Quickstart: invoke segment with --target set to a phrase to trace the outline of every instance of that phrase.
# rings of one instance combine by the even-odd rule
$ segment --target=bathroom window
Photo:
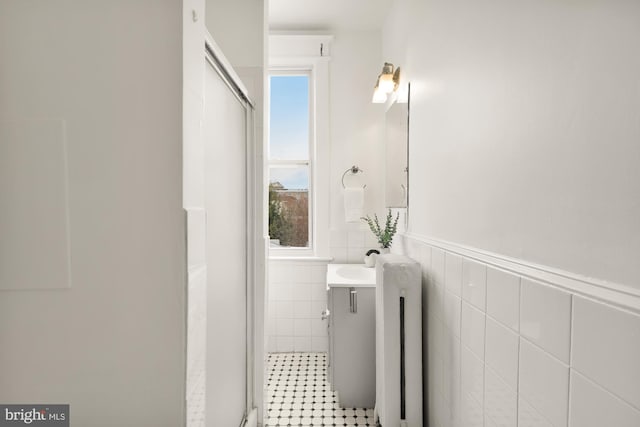
[[[313,150],[313,124],[312,75],[310,71],[293,71],[282,70],[270,72],[269,80],[269,153],[268,168],[269,178],[268,205],[270,245],[272,249],[312,249],[313,190],[312,186]]]

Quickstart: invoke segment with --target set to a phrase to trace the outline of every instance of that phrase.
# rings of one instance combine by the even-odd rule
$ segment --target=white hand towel
[[[363,216],[364,198],[364,188],[345,188],[344,191],[344,198],[345,216],[346,222],[359,222],[361,217]]]

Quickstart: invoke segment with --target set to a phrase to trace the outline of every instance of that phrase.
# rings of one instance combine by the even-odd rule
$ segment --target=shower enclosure
[[[245,419],[255,420],[254,401],[254,324],[253,237],[254,233],[253,208],[253,120],[254,108],[242,83],[210,37],[205,46],[203,83],[193,91],[203,108],[186,111],[185,118],[197,124],[190,129],[200,134],[185,143],[185,175],[187,179],[185,206],[187,213],[189,278],[188,303],[187,374],[186,396],[187,404],[187,427],[244,425]]]

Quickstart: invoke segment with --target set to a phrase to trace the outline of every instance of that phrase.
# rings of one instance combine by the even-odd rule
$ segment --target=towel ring
[[[351,174],[356,174],[359,172],[364,172],[362,169],[355,165],[345,171],[342,176],[342,185],[344,189],[348,188],[346,187],[344,181],[345,175],[349,172],[353,173]],[[366,184],[362,186],[364,187],[362,188],[366,188]]]

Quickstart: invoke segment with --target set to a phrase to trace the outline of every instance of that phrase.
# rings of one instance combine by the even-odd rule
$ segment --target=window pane
[[[269,232],[272,247],[309,247],[309,175],[308,166],[295,166],[291,167],[270,167],[269,190]]]
[[[270,132],[269,153],[271,159],[292,160],[292,159],[305,160],[309,159],[309,77],[296,75],[272,75],[270,79]]]

